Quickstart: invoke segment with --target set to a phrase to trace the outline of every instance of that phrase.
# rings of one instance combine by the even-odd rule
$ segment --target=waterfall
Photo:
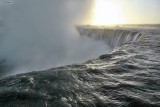
[[[93,27],[89,26],[91,27],[83,26],[76,26],[76,27],[78,31],[81,36],[86,36],[90,38],[92,38],[96,40],[103,40],[108,46],[112,48],[123,45],[123,44],[133,42],[139,40],[139,39],[142,35],[142,33],[135,31],[124,29],[116,28],[112,29],[114,28],[108,28]]]

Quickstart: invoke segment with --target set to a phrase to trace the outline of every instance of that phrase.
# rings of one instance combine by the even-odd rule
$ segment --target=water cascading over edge
[[[76,26],[76,27],[78,31],[81,36],[86,36],[93,39],[98,40],[103,40],[112,50],[115,47],[123,45],[123,44],[133,42],[139,40],[142,35],[142,33],[135,31],[128,30],[117,28],[102,28],[90,26]]]

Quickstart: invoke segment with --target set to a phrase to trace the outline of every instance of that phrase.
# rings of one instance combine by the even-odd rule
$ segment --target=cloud
[[[74,25],[79,24],[84,24],[88,18],[90,14],[92,3],[90,0],[14,0],[12,4],[4,4],[0,6],[0,18],[1,18],[0,22],[1,26],[0,27],[4,30],[0,30],[1,37],[0,48],[0,58],[3,59],[5,58],[9,63],[14,64],[15,68],[12,72],[20,73],[25,72],[36,70],[41,70],[73,63],[83,62],[87,60],[98,56],[106,51],[106,46],[104,43],[95,41],[85,37],[80,37],[74,26]]]

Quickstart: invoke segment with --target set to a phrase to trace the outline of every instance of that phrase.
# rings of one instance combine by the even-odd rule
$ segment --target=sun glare
[[[117,7],[116,3],[112,2],[114,1],[108,0],[96,0],[95,3],[94,11],[93,16],[93,25],[108,25],[119,24],[123,24],[123,20],[121,14],[121,13]]]

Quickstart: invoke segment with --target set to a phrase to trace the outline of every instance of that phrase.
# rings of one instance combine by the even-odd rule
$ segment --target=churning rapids
[[[81,36],[87,36],[92,39],[103,40],[113,50],[108,53],[97,58],[93,59],[81,64],[76,64],[55,68],[50,69],[43,71],[39,71],[15,75],[15,76],[4,77],[0,79],[0,107],[160,107],[160,28],[152,25],[152,27],[143,27],[145,26],[135,27],[134,26],[126,27],[127,26],[113,28],[101,27],[77,26],[77,30],[78,30]]]

